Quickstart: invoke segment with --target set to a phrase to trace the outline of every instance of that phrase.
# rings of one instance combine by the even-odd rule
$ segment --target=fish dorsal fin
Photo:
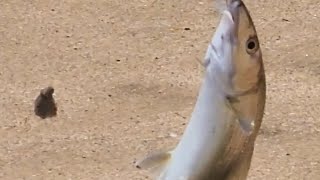
[[[157,151],[159,152],[154,152],[148,155],[135,163],[136,168],[145,170],[149,171],[150,174],[155,177],[159,177],[171,159],[172,151]]]

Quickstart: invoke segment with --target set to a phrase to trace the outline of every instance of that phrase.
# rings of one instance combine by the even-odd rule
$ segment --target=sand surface
[[[136,170],[133,166],[134,160],[154,150],[172,147],[177,143],[189,119],[202,78],[202,70],[197,60],[202,59],[219,19],[219,15],[210,1],[168,0],[164,1],[144,0],[121,1],[117,0],[70,0],[66,1],[32,0],[1,0],[0,5],[0,61],[1,65],[0,78],[0,180],[38,180],[65,179],[132,180],[147,179],[145,172]],[[320,180],[320,0],[290,0],[286,1],[272,0],[245,0],[256,26],[261,43],[267,78],[267,100],[265,116],[257,141],[249,180],[273,179],[286,180]],[[51,84],[55,89],[55,98],[58,104],[58,117],[43,120],[33,114],[33,102],[40,90]]]

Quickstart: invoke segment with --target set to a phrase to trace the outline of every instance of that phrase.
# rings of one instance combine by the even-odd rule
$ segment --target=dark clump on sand
[[[41,90],[39,95],[36,99],[35,101],[35,105],[34,110],[35,114],[43,119],[50,117],[53,117],[57,115],[57,109],[55,101],[53,97],[54,89],[54,88],[50,86]]]

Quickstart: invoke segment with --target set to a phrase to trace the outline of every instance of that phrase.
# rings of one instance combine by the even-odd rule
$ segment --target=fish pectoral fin
[[[245,117],[240,113],[239,113],[233,105],[233,102],[237,102],[238,100],[234,98],[230,97],[227,97],[226,100],[227,106],[233,111],[235,115],[237,120],[238,120],[240,128],[242,129],[245,134],[249,135],[253,132],[255,124],[253,123],[255,122],[254,119],[252,119]]]
[[[165,151],[163,152],[155,152],[148,155],[142,159],[136,162],[135,165],[136,168],[146,170],[150,172],[153,176],[159,176],[166,166],[170,160],[171,159],[172,151]]]
[[[248,135],[249,135],[253,132],[254,128],[254,121],[252,120],[239,117],[238,118],[239,124],[242,130]]]

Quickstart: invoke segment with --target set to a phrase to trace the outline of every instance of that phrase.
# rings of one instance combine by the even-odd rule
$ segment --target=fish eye
[[[247,53],[252,54],[256,52],[259,48],[259,44],[257,39],[256,37],[252,37],[248,39],[246,45],[246,49]]]

